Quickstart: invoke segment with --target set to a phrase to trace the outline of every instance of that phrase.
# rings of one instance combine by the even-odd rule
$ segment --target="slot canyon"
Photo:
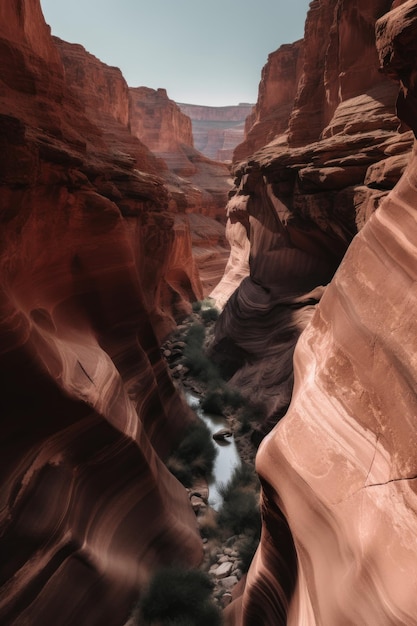
[[[270,52],[261,73],[257,103],[218,108],[174,102],[164,88],[130,87],[119,68],[107,65],[80,45],[55,37],[42,12],[41,0],[0,0],[0,355],[1,389],[0,625],[9,626],[335,626],[417,626],[417,151],[417,0],[311,0],[305,20],[304,38]],[[213,454],[235,444],[246,472],[245,485],[230,495],[220,475],[219,494],[235,503],[235,518],[210,506],[209,474],[194,443],[203,411],[221,414],[220,431],[207,435]],[[157,574],[172,567],[188,572],[212,594],[205,618],[151,617],[145,602]],[[182,450],[197,473],[183,478],[178,454]],[[254,547],[246,561],[239,550],[250,534]],[[245,515],[260,527],[252,533],[244,525]],[[231,71],[246,71],[234,57]],[[199,589],[188,603],[198,607]],[[222,522],[235,530],[222,535]]]

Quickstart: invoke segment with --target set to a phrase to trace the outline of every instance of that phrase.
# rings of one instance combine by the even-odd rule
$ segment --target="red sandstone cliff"
[[[185,490],[166,469],[163,460],[192,417],[175,390],[160,355],[156,333],[163,335],[173,324],[172,314],[183,310],[184,297],[199,293],[190,253],[191,241],[185,229],[181,249],[173,227],[173,215],[167,211],[169,193],[157,173],[158,161],[126,128],[127,91],[119,72],[90,59],[100,97],[92,90],[81,99],[70,78],[73,70],[80,87],[85,79],[84,52],[75,46],[72,51],[82,57],[77,68],[67,63],[65,71],[57,48],[42,17],[39,0],[0,1],[0,47],[2,62],[0,74],[0,308],[1,434],[0,585],[0,620],[2,624],[118,626],[126,621],[132,605],[155,566],[172,560],[196,565],[202,556],[201,542]]]
[[[179,311],[184,310],[184,300],[205,295],[220,278],[229,253],[229,247],[224,237],[220,237],[210,253],[216,257],[216,264],[209,262],[206,267],[207,256],[197,255],[198,268],[202,275],[203,285],[199,282],[195,263],[190,255],[192,246],[200,251],[199,237],[183,214],[199,213],[206,216],[207,228],[215,231],[219,225],[217,221],[210,225],[210,218],[224,220],[224,209],[232,183],[229,170],[225,165],[211,161],[194,149],[191,131],[191,122],[167,96],[165,90],[155,90],[144,88],[130,89],[127,85],[119,69],[107,66],[80,46],[54,38],[64,64],[66,82],[71,91],[76,94],[90,119],[94,119],[107,143],[123,162],[124,155],[134,155],[139,162],[136,167],[140,170],[146,160],[148,170],[158,175],[163,181],[167,196],[165,202],[171,214],[166,224],[172,236],[180,238],[174,245],[179,255],[182,243],[187,242],[182,254],[182,262],[172,271],[166,266],[165,276],[168,280],[168,289],[172,294],[157,290],[161,301],[176,300]],[[127,200],[132,192],[132,185],[125,190],[119,176],[115,189],[108,177],[95,180],[101,193],[118,202],[126,215],[129,211]],[[156,262],[152,260],[146,265],[147,270]],[[218,276],[213,276],[213,267],[218,269]],[[145,284],[148,279],[147,275],[142,277]],[[176,226],[171,228],[172,219]]]
[[[156,90],[145,87],[129,88],[130,102],[130,120],[132,133],[142,141],[152,152],[175,152],[181,143],[193,147],[192,127],[190,118],[182,112],[176,103],[169,99],[165,89]]]
[[[235,148],[233,156],[234,161],[240,161],[252,154],[258,149],[264,146],[278,136],[283,134],[287,130],[290,116],[294,106],[294,101],[301,74],[303,55],[303,40],[290,44],[284,45],[269,55],[268,60],[262,71],[261,81],[259,85],[258,100],[251,114],[245,120],[245,140]]]
[[[252,393],[262,394],[277,418],[285,416],[263,441],[257,454],[257,468],[262,481],[263,530],[260,545],[249,572],[243,597],[227,609],[227,623],[249,626],[362,624],[417,625],[415,524],[417,515],[416,484],[416,434],[417,393],[415,297],[417,234],[417,157],[415,143],[417,128],[416,48],[417,34],[417,2],[342,3],[335,2],[312,2],[306,26],[305,50],[312,35],[314,45],[310,56],[291,120],[289,137],[281,138],[260,150],[238,170],[239,190],[229,206],[229,216],[250,234],[249,274],[226,306],[218,328],[218,341],[227,336],[253,354],[234,380]],[[396,112],[412,131],[396,132],[392,89],[378,71],[379,67],[401,84]],[[348,250],[328,287],[308,292],[336,267],[347,244]],[[303,329],[294,354],[295,385],[289,384],[293,360],[286,357]],[[369,66],[377,53],[370,49],[376,21],[378,67]],[[325,76],[318,80],[320,52]],[[256,353],[258,378],[250,371]],[[244,321],[250,320],[251,333],[244,334]],[[267,349],[274,360],[261,358]],[[292,401],[286,413],[283,398]],[[327,59],[325,50],[339,53]],[[360,231],[350,243],[356,224]]]

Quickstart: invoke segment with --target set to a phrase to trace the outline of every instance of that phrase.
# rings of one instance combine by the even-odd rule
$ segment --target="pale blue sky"
[[[130,87],[143,86],[166,89],[170,98],[178,102],[216,106],[232,105],[241,102],[256,102],[261,70],[269,54],[283,44],[295,41],[303,36],[305,19],[310,0],[258,0],[248,3],[237,0],[96,0],[41,0],[44,15],[54,34],[70,42],[82,44],[86,49],[106,63],[120,68]]]

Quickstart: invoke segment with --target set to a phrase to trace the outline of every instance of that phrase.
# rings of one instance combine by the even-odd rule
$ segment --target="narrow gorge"
[[[178,615],[152,616],[151,583],[168,567],[180,567],[189,604],[205,613],[186,624],[237,626],[417,626],[417,498],[417,327],[416,323],[417,199],[417,2],[413,0],[311,0],[303,39],[272,50],[261,73],[257,104],[224,107],[225,111],[174,102],[164,88],[131,87],[117,67],[107,65],[81,46],[54,36],[43,15],[40,0],[0,0],[0,140],[1,392],[0,623],[9,626],[133,626],[184,624]],[[216,511],[207,489],[206,459],[195,446],[199,421],[183,390],[200,396],[200,410],[223,415],[219,447],[233,435],[242,463],[240,483],[218,484],[235,511]],[[198,473],[185,478],[179,449]],[[170,584],[161,577],[160,608],[169,596]],[[228,132],[212,130],[217,115]]]

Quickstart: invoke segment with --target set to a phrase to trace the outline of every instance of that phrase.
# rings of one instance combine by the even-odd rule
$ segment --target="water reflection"
[[[235,468],[241,466],[241,461],[233,437],[229,437],[223,442],[219,442],[213,441],[217,451],[213,473],[213,480],[209,485],[209,503],[214,509],[218,509],[222,502],[222,498],[218,490],[218,485],[228,483]],[[207,413],[201,409],[198,396],[190,392],[186,392],[185,396],[188,404],[205,423],[212,434],[228,426],[227,422],[223,417]]]

